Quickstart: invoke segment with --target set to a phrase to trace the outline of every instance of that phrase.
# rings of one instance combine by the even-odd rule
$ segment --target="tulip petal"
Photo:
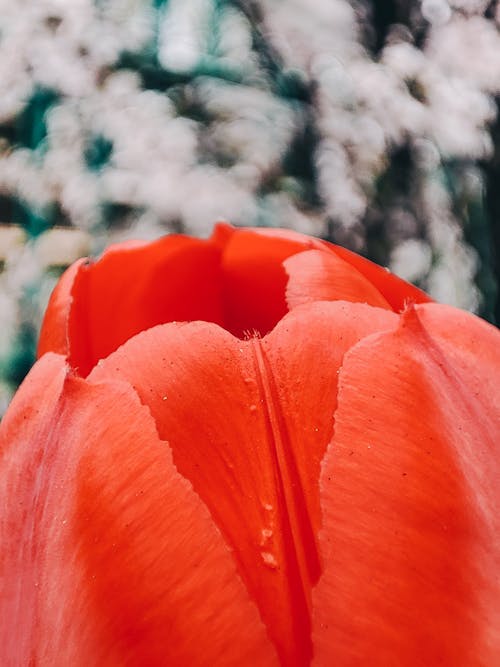
[[[296,232],[292,230],[268,228],[253,229],[253,233],[269,239],[277,239],[282,238],[295,243],[303,250],[313,249],[325,251],[350,265],[358,272],[367,279],[389,304],[394,311],[401,312],[408,303],[419,303],[432,302],[431,298],[423,291],[411,284],[403,280],[388,270],[365,258],[341,246]],[[292,253],[282,257],[283,260]],[[381,305],[375,303],[371,305]]]
[[[341,259],[334,253],[317,249],[305,251],[294,255],[284,261],[284,267],[289,278],[286,290],[286,300],[289,308],[292,309],[299,305],[320,300],[344,300],[352,302],[359,302],[382,308],[391,309],[387,301],[373,285],[349,263]]]
[[[277,666],[278,662],[254,603],[250,601],[236,569],[234,561],[203,503],[173,465],[168,444],[160,440],[150,414],[126,382],[92,384],[67,375],[63,358],[48,353],[35,366],[18,393],[1,427],[0,477],[7,482],[0,489],[2,520],[0,525],[2,598],[0,609],[0,659],[1,665],[108,666],[165,665],[172,667],[216,665]]]
[[[405,281],[381,266],[341,246],[325,243],[325,246],[329,248],[336,256],[350,264],[372,284],[382,295],[387,301],[395,312],[402,312],[408,303],[421,303],[432,302],[432,299],[423,291],[411,284]]]
[[[276,388],[283,411],[310,520],[316,536],[321,524],[321,513],[319,504],[318,483],[321,462],[333,433],[333,416],[337,406],[337,394],[338,370],[342,365],[344,354],[361,339],[376,332],[393,329],[397,326],[398,319],[395,314],[384,309],[370,307],[363,304],[338,301],[330,304],[316,303],[300,307],[291,314],[261,342],[276,381]]]
[[[42,325],[39,338],[37,356],[40,357],[47,352],[53,352],[64,355],[68,354],[69,349],[68,330],[68,323],[69,315],[73,298],[72,294],[75,281],[86,262],[86,258],[81,258],[72,264],[63,274],[56,285],[51,295],[45,316]]]
[[[99,360],[103,358],[136,333],[166,321],[201,319],[223,324],[220,279],[221,243],[180,236],[166,236],[152,243],[130,242],[110,246],[98,261],[91,263],[81,261],[70,268],[50,300],[39,344],[39,353],[54,351],[69,354],[69,363],[84,377]]]
[[[450,308],[431,304],[408,308],[397,331],[377,334],[360,342],[345,355],[340,377],[334,436],[322,466],[321,501],[324,520],[320,537],[321,553],[325,569],[313,596],[315,665],[427,666],[496,667],[500,653],[500,390],[500,334],[494,328],[471,315]]]
[[[206,504],[234,553],[242,578],[259,609],[284,666],[302,667],[310,661],[310,592],[320,573],[315,537],[320,522],[318,481],[320,462],[332,434],[338,368],[347,349],[368,334],[396,326],[397,317],[389,311],[358,304],[339,302],[314,304],[298,308],[283,319],[267,338],[241,341],[215,325],[204,323],[160,326],[137,336],[95,368],[89,378],[96,382],[120,377],[134,386],[142,402],[148,406],[156,422],[160,436],[171,444],[175,464]]]

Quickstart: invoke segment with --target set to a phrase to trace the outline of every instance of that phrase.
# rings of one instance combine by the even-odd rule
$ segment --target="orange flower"
[[[500,332],[474,316],[432,303],[424,293],[349,251],[292,232],[234,229],[222,224],[208,242],[175,235],[150,244],[129,243],[111,247],[97,263],[78,262],[67,270],[52,296],[41,334],[39,359],[16,396],[1,426],[1,532],[0,663],[6,665],[261,666],[400,665],[497,666],[500,653],[500,351]]]

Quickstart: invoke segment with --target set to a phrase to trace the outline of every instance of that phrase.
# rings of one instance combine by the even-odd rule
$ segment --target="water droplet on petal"
[[[267,528],[263,528],[265,529],[262,529],[261,534],[260,546],[264,546],[271,538],[273,534],[272,530]]]
[[[272,553],[265,551],[261,551],[261,556],[263,560],[265,565],[272,569],[277,569],[278,565],[278,564],[275,557]]]
[[[250,404],[249,410],[250,408],[250,412],[256,412],[257,408],[258,407],[254,404],[252,404],[251,406]]]

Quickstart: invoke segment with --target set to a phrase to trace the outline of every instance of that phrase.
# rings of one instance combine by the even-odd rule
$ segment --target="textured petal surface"
[[[320,300],[342,300],[365,303],[378,307],[391,309],[387,301],[373,285],[355,268],[347,262],[339,258],[336,254],[314,249],[295,254],[284,261],[284,267],[289,277],[286,289],[286,300],[289,308],[292,309],[299,305]]]
[[[323,463],[321,482],[321,504],[325,516],[320,542],[325,569],[314,594],[314,621],[315,665],[429,666],[496,667],[500,653],[500,392],[500,333],[476,317],[445,307],[431,304],[408,309],[397,331],[375,335],[362,341],[346,355],[340,375],[334,437]]]
[[[203,503],[173,465],[168,444],[160,440],[149,412],[126,383],[103,383],[96,385],[67,376],[62,356],[45,355],[36,365],[18,393],[1,427],[0,498],[2,513],[0,528],[0,566],[2,586],[0,612],[0,663],[5,666],[30,665],[72,666],[107,665],[111,667],[237,665],[277,665],[277,658],[255,606],[241,582],[233,558]]]
[[[170,443],[176,465],[205,502],[236,556],[244,582],[258,605],[284,666],[306,666],[311,656],[310,631],[310,593],[320,573],[315,536],[320,523],[318,481],[320,462],[331,436],[336,402],[337,372],[345,351],[364,336],[396,326],[397,317],[391,312],[359,304],[337,302],[316,304],[295,309],[265,339],[238,340],[217,326],[204,323],[164,325],[137,336],[95,368],[89,379],[95,381],[118,377],[131,383],[154,417],[161,437]]]

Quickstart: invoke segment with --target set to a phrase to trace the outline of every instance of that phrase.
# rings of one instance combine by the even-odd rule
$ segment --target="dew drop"
[[[261,556],[263,560],[265,565],[272,569],[277,569],[278,565],[277,561],[275,557],[272,553],[265,551],[261,551]]]
[[[162,398],[163,401],[166,401],[168,397],[166,396],[168,395],[164,395]]]
[[[267,528],[263,528],[265,529],[262,529],[261,534],[260,546],[264,546],[271,538],[273,534],[272,530]]]
[[[250,408],[250,412],[256,412],[257,408],[258,407],[254,404],[252,404],[251,406],[250,404],[249,410]]]
[[[267,503],[263,503],[263,507],[266,511],[270,511],[274,508],[273,507],[271,504]]]

